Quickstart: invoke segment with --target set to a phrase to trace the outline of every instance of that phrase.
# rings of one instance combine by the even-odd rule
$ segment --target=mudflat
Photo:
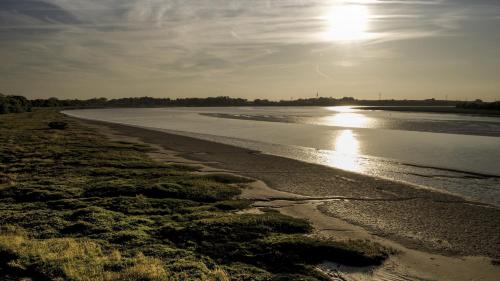
[[[275,190],[301,195],[320,203],[318,209],[328,215],[365,228],[372,234],[390,239],[409,248],[447,255],[472,256],[486,256],[496,259],[500,258],[500,207],[469,201],[460,197],[402,183],[367,176],[319,165],[308,163],[228,145],[206,141],[153,129],[86,120],[87,124],[104,125],[121,134],[136,138],[148,143],[158,145],[168,150],[176,151],[178,156],[195,161],[210,163],[213,168],[227,170],[241,175],[259,179]]]

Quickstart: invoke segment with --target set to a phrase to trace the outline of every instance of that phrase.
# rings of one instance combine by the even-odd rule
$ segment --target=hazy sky
[[[356,1],[314,0],[47,0],[0,0],[0,92],[25,95],[32,98],[45,97],[73,98],[143,96],[168,97],[198,97],[226,95],[248,98],[288,99],[315,96],[317,91],[322,96],[367,98],[376,99],[380,91],[384,98],[435,98],[500,100],[500,0],[360,0]]]

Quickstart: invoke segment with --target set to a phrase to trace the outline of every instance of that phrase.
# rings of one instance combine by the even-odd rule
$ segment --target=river
[[[354,172],[407,183],[454,194],[473,200],[500,206],[500,118],[449,114],[417,113],[365,110],[348,107],[219,107],[189,108],[149,108],[72,110],[63,112],[72,116],[163,130],[202,139],[253,149],[266,153],[329,166]]]

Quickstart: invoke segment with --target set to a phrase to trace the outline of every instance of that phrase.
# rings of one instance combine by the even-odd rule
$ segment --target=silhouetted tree
[[[0,114],[14,113],[18,113],[27,111],[31,111],[31,104],[29,100],[22,96],[12,96],[0,94]]]

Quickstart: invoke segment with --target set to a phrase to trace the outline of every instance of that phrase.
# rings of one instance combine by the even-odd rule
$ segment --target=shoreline
[[[353,106],[353,108],[362,110],[381,111],[409,112],[427,113],[448,114],[470,115],[472,116],[495,117],[500,117],[500,111],[496,110],[476,109],[469,109],[453,107],[445,106]]]
[[[318,230],[317,235],[327,235],[338,238],[369,239],[397,249],[404,253],[391,259],[389,264],[401,271],[401,265],[411,264],[412,270],[408,269],[402,270],[410,275],[421,274],[430,266],[429,262],[440,264],[440,270],[432,270],[428,278],[435,277],[439,280],[456,272],[461,272],[456,278],[447,279],[456,281],[459,276],[467,276],[467,272],[456,270],[455,266],[468,267],[475,276],[484,276],[484,280],[494,280],[487,277],[500,273],[500,267],[492,265],[488,258],[475,257],[465,258],[456,256],[487,256],[498,259],[500,250],[497,246],[500,239],[500,210],[493,206],[478,206],[473,203],[458,197],[421,189],[403,184],[356,174],[332,168],[276,156],[262,154],[250,150],[163,132],[107,122],[86,120],[71,117],[93,127],[105,128],[108,136],[148,143],[168,152],[150,156],[155,160],[184,162],[207,167],[207,171],[228,172],[260,180],[253,187],[244,191],[242,197],[255,200],[256,208],[274,208],[287,215],[310,219]],[[425,227],[418,236],[413,236],[419,225]],[[381,268],[381,274],[389,274]],[[116,133],[109,134],[109,128]],[[405,215],[395,216],[398,212]],[[436,216],[431,219],[432,212]]]
[[[142,106],[138,105],[130,106],[103,106],[59,107],[60,111],[77,109],[112,109],[135,108],[179,108],[202,107],[206,108],[223,107],[259,107],[263,108],[276,107],[278,108],[283,107],[320,107],[343,106],[348,106],[353,108],[362,110],[383,111],[412,112],[426,113],[453,114],[477,116],[490,117],[500,117],[500,111],[496,110],[480,109],[474,109],[458,108],[454,106],[431,105],[417,106],[411,105],[405,106],[391,105],[385,106],[363,105],[353,105],[346,104],[344,105],[238,105],[234,106],[230,105],[200,106],[201,105],[193,106]]]

